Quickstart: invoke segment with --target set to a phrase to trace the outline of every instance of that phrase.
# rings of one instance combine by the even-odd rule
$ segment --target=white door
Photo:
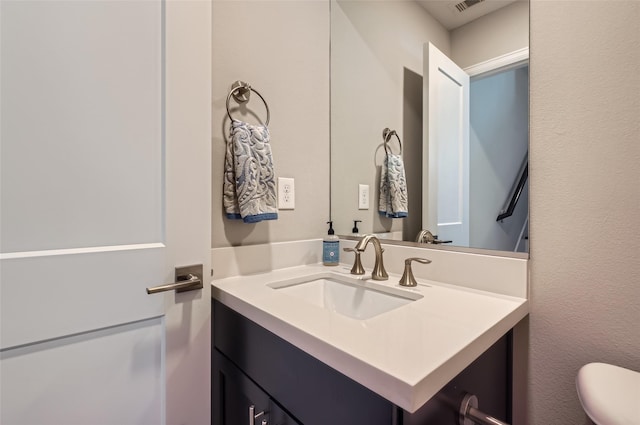
[[[429,42],[424,46],[423,123],[424,121],[423,172],[423,228],[428,229],[441,240],[451,240],[455,246],[469,246],[469,89],[470,85],[469,76],[450,59]]]
[[[210,109],[211,5],[205,1],[0,1],[0,9],[0,143],[0,273],[0,423],[9,425],[180,424],[200,425],[210,423]],[[145,288],[174,281],[174,266],[204,264],[204,288],[179,294],[174,291],[148,295]]]

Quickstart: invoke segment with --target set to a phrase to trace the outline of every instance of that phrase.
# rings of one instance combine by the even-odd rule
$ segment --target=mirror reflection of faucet
[[[452,241],[450,240],[438,240],[437,235],[433,235],[429,230],[424,230],[424,229],[419,232],[419,233],[416,239],[416,242],[420,243],[433,244],[439,244],[452,243]]]

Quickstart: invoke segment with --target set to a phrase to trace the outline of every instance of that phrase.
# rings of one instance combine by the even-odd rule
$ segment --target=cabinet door
[[[271,399],[269,407],[269,414],[268,425],[302,425],[290,416]]]
[[[213,359],[212,378],[213,385],[212,402],[213,410],[212,421],[213,425],[249,425],[249,408],[253,405],[255,414],[266,411],[269,405],[269,396],[249,379],[235,366],[218,352],[214,350],[212,354]],[[261,424],[264,415],[257,417],[254,423]]]
[[[213,350],[212,355],[213,359],[212,378],[213,385],[212,402],[212,425],[249,425],[251,412],[254,416],[254,424],[259,425],[301,425],[292,418],[277,404],[263,390],[217,350]]]

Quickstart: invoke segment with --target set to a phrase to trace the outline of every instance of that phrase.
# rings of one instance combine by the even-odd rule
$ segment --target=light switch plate
[[[361,210],[368,210],[369,208],[369,185],[359,184],[358,199],[358,208]]]
[[[288,178],[278,177],[278,207],[280,210],[287,209],[295,209],[295,193],[294,178]]]

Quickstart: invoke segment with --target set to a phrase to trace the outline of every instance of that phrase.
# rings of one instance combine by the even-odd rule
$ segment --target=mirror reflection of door
[[[422,202],[423,226],[428,229],[441,240],[451,240],[456,246],[469,246],[469,100],[470,80],[469,75],[430,42],[424,46],[424,139],[425,145],[423,149],[423,198]]]
[[[521,177],[521,164],[526,161],[528,150],[528,65],[519,62],[480,73],[470,80],[467,73],[429,42],[424,50],[424,140],[423,197],[422,201],[423,225],[443,240],[452,240],[455,246],[480,247],[497,250],[526,252],[528,236],[528,186],[526,182],[512,214],[501,220],[496,220],[496,213],[502,212],[515,185]]]

